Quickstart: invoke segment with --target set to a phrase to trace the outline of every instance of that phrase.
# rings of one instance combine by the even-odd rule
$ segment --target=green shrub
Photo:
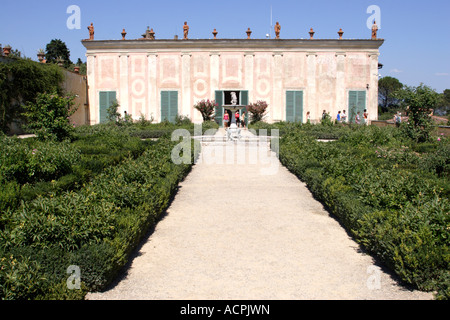
[[[405,138],[400,131],[393,128],[359,127],[338,128],[330,127],[331,133],[338,132],[339,141],[331,143],[321,143],[316,141],[311,133],[317,130],[301,126],[285,133],[280,141],[280,162],[307,184],[313,195],[325,205],[343,224],[359,243],[365,246],[367,250],[380,258],[406,282],[426,291],[438,291],[438,299],[448,299],[450,253],[448,247],[450,218],[448,214],[450,207],[448,196],[450,187],[447,179],[449,166],[449,153],[447,141],[443,138],[438,141],[422,145]]]
[[[30,102],[24,106],[25,112],[23,114],[27,120],[27,128],[37,135],[38,139],[43,140],[53,139],[60,141],[71,138],[74,130],[74,124],[70,124],[70,116],[76,112],[78,106],[74,106],[74,96],[70,95],[63,97],[59,96],[56,91],[51,94],[45,93],[39,93],[36,98],[36,102]]]
[[[39,181],[47,181],[56,179],[72,171],[72,167],[80,158],[80,151],[67,142],[60,143],[52,141],[40,142],[42,141],[34,141],[30,146],[27,141],[22,141],[16,138],[4,137],[0,142],[2,151],[0,154],[0,176],[7,181],[17,181],[21,184]]]
[[[22,105],[27,104],[34,101],[37,93],[50,92],[56,91],[60,94],[62,94],[61,84],[64,79],[63,71],[56,65],[48,64],[44,64],[27,59],[18,59],[13,62],[7,63],[0,63],[0,131],[4,132],[8,132],[8,125],[13,121],[21,120]]]
[[[102,289],[111,282],[128,260],[129,255],[149,229],[166,209],[180,181],[188,174],[197,155],[192,154],[191,164],[174,165],[171,158],[171,151],[178,142],[173,142],[167,137],[163,137],[158,142],[147,145],[147,150],[135,158],[131,155],[118,165],[106,168],[78,190],[74,191],[48,194],[22,204],[14,210],[9,208],[6,215],[2,214],[3,227],[0,231],[0,249],[3,258],[11,254],[24,256],[30,261],[35,261],[34,272],[43,279],[25,295],[27,299],[81,299],[87,291],[96,291]],[[71,264],[81,268],[81,290],[69,290],[65,282],[68,276],[66,270]],[[16,298],[6,288],[0,297]],[[8,277],[8,269],[4,268],[0,270],[0,277]],[[198,142],[188,141],[191,147]]]
[[[0,255],[0,297],[5,300],[25,300],[30,299],[42,293],[44,287],[45,279],[41,272],[41,269],[39,265],[28,257],[20,256],[15,256],[11,254],[9,255]]]

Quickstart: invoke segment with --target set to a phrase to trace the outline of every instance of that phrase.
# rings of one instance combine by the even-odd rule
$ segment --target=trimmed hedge
[[[140,156],[152,142],[142,140],[119,131],[107,131],[89,135],[85,135],[78,133],[73,142],[39,141],[33,138],[25,139],[19,139],[15,137],[0,136],[0,186],[0,211],[15,208],[23,201],[31,201],[40,195],[45,196],[51,193],[59,194],[65,191],[76,190],[106,168],[120,163],[128,157],[136,158]],[[0,215],[0,230],[2,225],[2,215]]]
[[[129,255],[149,229],[166,209],[180,182],[188,174],[197,155],[193,154],[191,164],[175,165],[171,159],[171,151],[177,143],[164,136],[159,141],[154,143],[137,159],[130,157],[117,166],[110,167],[95,177],[81,189],[37,198],[3,214],[4,226],[0,233],[0,297],[4,299],[82,299],[87,292],[100,290],[110,283],[127,262]],[[68,278],[67,269],[71,265],[79,266],[81,273],[81,290],[68,290],[66,283]],[[190,141],[191,145],[198,142]]]
[[[428,153],[418,153],[414,150],[421,149],[409,140],[403,139],[396,128],[363,127],[339,133],[340,139],[335,142],[327,143],[319,142],[300,127],[282,136],[280,143],[280,161],[292,172],[308,185],[315,197],[327,206],[331,213],[335,214],[356,240],[398,274],[403,281],[425,291],[438,291],[437,299],[449,299],[450,290],[450,253],[448,248],[450,236],[449,166],[450,142],[444,139],[431,143],[434,147],[427,147]]]

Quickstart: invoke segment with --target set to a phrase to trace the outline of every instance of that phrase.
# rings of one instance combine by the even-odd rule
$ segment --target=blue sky
[[[368,6],[375,5],[379,7],[381,16],[379,36],[386,40],[381,49],[380,61],[385,67],[379,72],[383,76],[394,76],[407,85],[416,86],[423,82],[440,92],[450,87],[450,4],[449,0],[430,0],[426,1],[410,0],[347,0],[343,1],[331,0],[263,0],[257,1],[229,0],[225,1],[209,0],[160,0],[156,1],[130,0],[68,0],[23,0],[21,1],[3,1],[0,10],[0,42],[3,46],[9,44],[14,48],[18,49],[26,56],[36,60],[37,49],[44,48],[53,39],[60,39],[66,43],[71,53],[71,60],[75,62],[79,58],[85,61],[85,50],[80,41],[88,37],[87,25],[94,23],[96,40],[113,39],[120,39],[122,28],[126,29],[128,39],[140,38],[148,26],[154,29],[157,39],[173,39],[175,34],[182,38],[182,25],[186,20],[190,27],[189,38],[213,38],[211,33],[215,27],[219,33],[218,38],[246,38],[245,32],[249,26],[253,32],[252,38],[265,38],[266,34],[274,31],[270,27],[272,6],[273,24],[278,20],[282,27],[281,38],[309,38],[308,31],[312,26],[316,33],[314,38],[327,39],[334,39],[338,37],[337,32],[342,27],[346,39],[370,39],[370,31],[367,27],[367,21],[375,12],[367,12]],[[81,29],[68,29],[67,21],[71,15],[66,12],[69,5],[77,5],[81,11]]]

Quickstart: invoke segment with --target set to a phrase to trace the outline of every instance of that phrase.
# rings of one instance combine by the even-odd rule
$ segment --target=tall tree
[[[381,108],[383,112],[387,112],[389,109],[391,107],[398,104],[396,99],[393,93],[403,88],[403,84],[397,79],[392,77],[387,76],[380,79],[379,82],[379,99]]]
[[[443,100],[444,104],[446,107],[450,107],[450,89],[446,89],[445,91],[444,89],[443,96]]]
[[[446,114],[449,113],[450,109],[450,89],[446,89],[441,95],[441,100],[435,111],[435,114],[440,115]]]
[[[72,63],[70,59],[70,52],[65,43],[62,41],[58,39],[53,39],[46,47],[46,59],[48,63],[57,63],[59,59],[63,59],[64,61],[64,67],[69,67]]]
[[[409,120],[407,125],[408,133],[410,137],[420,142],[428,140],[432,127],[431,113],[441,102],[442,96],[431,88],[423,84],[417,87],[411,87],[405,86],[403,89],[396,92],[395,97],[402,100],[405,105],[408,109]]]

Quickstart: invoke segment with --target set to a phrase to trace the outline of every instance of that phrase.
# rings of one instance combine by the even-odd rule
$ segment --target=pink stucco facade
[[[121,114],[125,111],[136,119],[142,115],[148,119],[152,118],[157,122],[161,121],[161,91],[176,91],[178,96],[177,105],[178,114],[189,117],[195,123],[203,121],[200,113],[192,106],[201,99],[215,99],[217,91],[248,91],[248,103],[264,100],[270,105],[266,122],[287,121],[286,95],[287,91],[301,91],[303,95],[302,108],[302,121],[306,122],[306,112],[310,112],[312,121],[318,121],[325,109],[334,119],[338,111],[349,110],[349,91],[364,92],[365,105],[371,120],[377,120],[378,94],[378,65],[379,49],[384,40],[293,40],[130,40],[108,41],[82,41],[87,49],[88,76],[91,124],[100,123],[100,92],[115,92]]]

